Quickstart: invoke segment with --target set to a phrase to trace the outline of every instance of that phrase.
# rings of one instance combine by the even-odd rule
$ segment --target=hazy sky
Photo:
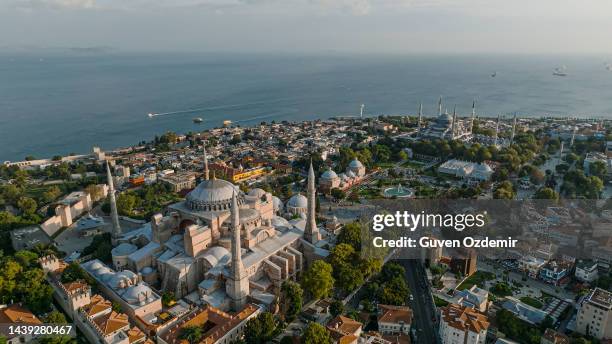
[[[0,49],[27,47],[82,47],[105,46],[123,50],[152,50],[171,51],[194,50],[212,51],[383,52],[394,53],[447,52],[540,53],[597,53],[612,54],[612,0],[0,0]]]

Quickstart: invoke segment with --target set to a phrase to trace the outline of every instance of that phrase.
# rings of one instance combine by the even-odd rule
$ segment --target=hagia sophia
[[[150,223],[139,229],[125,233],[119,228],[113,228],[113,241],[117,244],[112,251],[113,264],[116,272],[95,262],[84,266],[95,278],[114,283],[111,287],[118,294],[123,294],[121,288],[129,288],[131,298],[143,303],[159,299],[149,286],[154,286],[162,292],[171,292],[177,299],[186,297],[195,303],[208,304],[223,310],[240,311],[249,301],[274,308],[275,296],[283,281],[294,278],[298,272],[314,260],[325,257],[329,254],[330,236],[324,228],[319,229],[316,222],[315,205],[315,176],[312,164],[309,170],[307,196],[296,194],[287,203],[288,220],[281,216],[284,210],[281,200],[260,189],[253,189],[246,193],[230,182],[210,177],[207,158],[205,154],[204,180],[186,196],[185,200],[169,206],[164,214],[154,215]],[[111,206],[112,217],[116,217],[116,208]],[[140,291],[143,295],[134,295],[134,290]],[[365,169],[357,169],[362,175]]]

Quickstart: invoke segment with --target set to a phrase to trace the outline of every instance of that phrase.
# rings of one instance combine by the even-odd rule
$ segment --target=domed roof
[[[107,283],[111,288],[116,289],[126,288],[132,285],[133,284],[133,280],[127,275],[121,273],[117,273],[112,276],[112,277],[108,279]]]
[[[219,246],[212,247],[203,254],[202,258],[208,261],[211,267],[215,267],[219,264],[223,264],[225,265],[229,263],[231,259],[231,254],[228,250],[223,247]]]
[[[104,282],[108,284],[110,280],[111,281],[114,278],[115,274],[109,270],[107,271],[102,273],[98,275],[98,278],[102,280]]]
[[[287,207],[300,208],[307,208],[308,201],[306,197],[298,193],[298,194],[292,196],[287,203]]]
[[[331,180],[338,178],[338,175],[330,168],[327,169],[321,176],[322,179]]]
[[[255,188],[251,190],[250,190],[248,194],[250,196],[259,197],[259,198],[263,197],[266,193],[263,189],[259,188]]]
[[[136,251],[137,247],[134,245],[127,243],[121,243],[121,244],[117,246],[111,250],[111,254],[114,256],[125,256],[130,254]]]
[[[103,265],[103,264],[98,261],[93,261],[91,265],[90,266],[90,271],[95,272],[101,268],[105,267]]]
[[[440,124],[447,124],[452,122],[452,116],[447,113],[444,113],[437,117],[436,122]]]
[[[274,216],[271,221],[272,222],[272,226],[277,227],[291,227],[291,225],[289,222],[289,221],[282,217],[278,216]]]
[[[492,173],[493,171],[491,167],[489,165],[485,163],[480,163],[482,164],[477,164],[475,167],[475,171],[482,173]]]
[[[258,211],[254,209],[247,208],[245,209],[239,209],[239,218],[241,223],[257,219],[260,215]]]
[[[207,208],[207,206],[214,205],[219,205],[219,204],[227,206],[231,203],[232,196],[235,192],[239,200],[239,205],[241,202],[242,194],[237,186],[227,181],[219,179],[210,179],[202,182],[193,190],[186,197],[188,205],[193,209],[202,210],[212,210]],[[223,210],[221,209],[211,209],[214,210]]]
[[[153,292],[149,287],[142,283],[134,286],[129,287],[123,295],[123,297],[128,303],[133,304],[145,303],[148,300],[153,296]]]
[[[273,203],[273,205],[274,211],[278,211],[282,210],[283,206],[281,199],[275,196],[272,197]]]
[[[362,163],[356,158],[349,163],[349,168],[360,168],[364,167]]]
[[[349,178],[354,178],[356,176],[354,172],[350,170],[346,173],[346,177]]]

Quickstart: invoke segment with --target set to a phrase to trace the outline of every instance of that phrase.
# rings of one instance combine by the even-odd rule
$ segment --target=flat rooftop
[[[612,309],[612,293],[609,292],[600,288],[595,288],[590,295],[588,299],[588,301],[597,305],[601,307],[603,307],[609,310]]]

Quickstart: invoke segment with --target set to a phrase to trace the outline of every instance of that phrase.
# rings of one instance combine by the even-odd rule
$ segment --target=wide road
[[[414,317],[412,326],[416,331],[416,339],[415,343],[431,344],[438,343],[437,329],[437,325],[434,321],[436,312],[433,306],[433,302],[422,264],[418,260],[412,259],[402,259],[394,261],[404,267],[406,273],[405,277],[413,296],[413,300],[407,300],[413,311]]]

